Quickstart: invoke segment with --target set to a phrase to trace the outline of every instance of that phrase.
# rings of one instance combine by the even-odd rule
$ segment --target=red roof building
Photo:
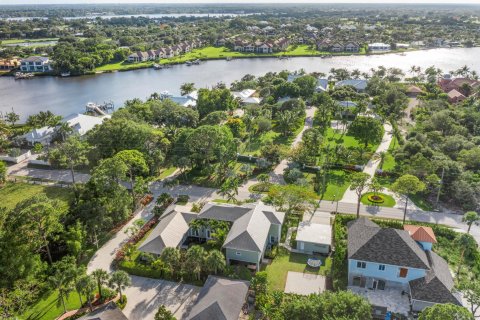
[[[404,230],[408,232],[412,239],[420,243],[421,246],[426,250],[431,250],[431,246],[433,243],[437,243],[437,241],[434,233],[431,227],[422,226],[408,225],[404,225]]]

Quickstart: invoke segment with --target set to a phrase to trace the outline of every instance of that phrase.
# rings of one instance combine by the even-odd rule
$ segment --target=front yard
[[[1,202],[0,206],[4,207],[8,209],[13,209],[18,203],[35,195],[44,193],[50,198],[59,200],[66,209],[68,206],[68,202],[72,199],[73,195],[72,191],[68,188],[64,188],[51,186],[40,185],[25,183],[18,183],[8,182],[7,184],[0,188],[0,196]]]
[[[265,268],[267,275],[270,290],[278,290],[283,291],[286,283],[288,271],[291,271],[304,273],[322,275],[327,275],[331,267],[331,259],[322,257],[322,266],[319,268],[312,268],[307,265],[307,261],[310,256],[305,254],[295,253],[291,253],[283,248],[279,248],[277,256],[273,259],[272,263]]]

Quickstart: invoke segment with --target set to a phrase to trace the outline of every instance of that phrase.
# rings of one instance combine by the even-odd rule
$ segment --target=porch
[[[410,302],[408,294],[404,292],[401,288],[386,288],[383,290],[376,290],[354,286],[348,286],[348,290],[354,293],[362,296],[366,298],[371,304],[375,306],[386,307],[388,311],[389,311],[407,316],[410,311]]]

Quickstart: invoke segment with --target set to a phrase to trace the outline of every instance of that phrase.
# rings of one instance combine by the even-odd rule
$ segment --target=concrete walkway
[[[48,180],[58,182],[62,182],[71,183],[72,179],[70,170],[60,169],[44,169],[34,168],[28,167],[28,159],[26,160],[8,167],[7,171],[7,175],[13,177],[28,177],[38,179]],[[75,183],[86,183],[90,179],[90,175],[85,173],[74,172],[75,178]]]
[[[387,152],[391,142],[393,138],[392,133],[392,126],[388,123],[384,123],[384,135],[380,144],[376,150],[375,153]],[[364,168],[363,172],[369,174],[371,178],[374,176],[378,167],[380,163],[380,159],[370,159]],[[357,196],[354,190],[347,189],[341,201],[349,203],[357,203]]]

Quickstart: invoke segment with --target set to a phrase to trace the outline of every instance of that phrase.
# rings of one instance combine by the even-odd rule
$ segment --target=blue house
[[[366,218],[360,218],[348,224],[348,286],[364,288],[372,290],[397,290],[409,295],[411,310],[420,311],[429,306],[439,303],[448,303],[461,304],[452,291],[454,284],[447,262],[431,250],[431,246],[415,241],[409,231],[390,228],[382,228]]]

